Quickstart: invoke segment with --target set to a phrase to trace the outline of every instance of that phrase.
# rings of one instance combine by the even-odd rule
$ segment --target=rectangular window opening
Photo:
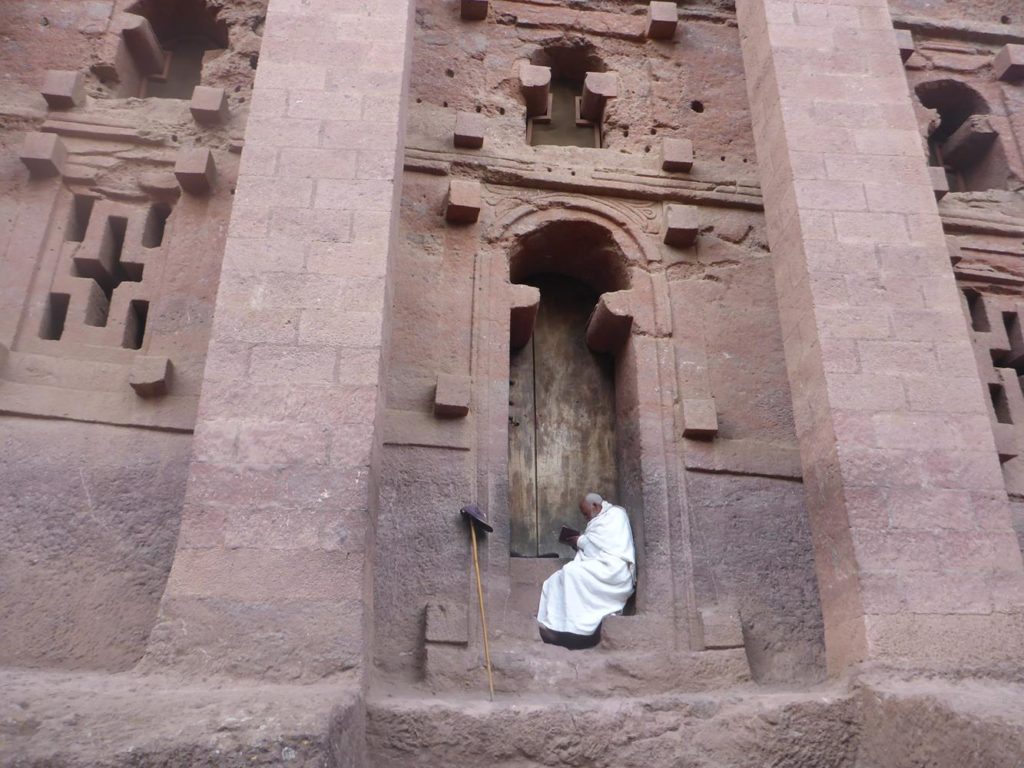
[[[981,294],[974,290],[966,290],[964,293],[966,297],[973,330],[980,332],[991,332],[991,326]]]
[[[1016,312],[1003,312],[1002,316],[1004,327],[1008,335],[1013,335],[1016,325],[1018,325],[1018,317]]]
[[[119,285],[123,282],[141,282],[143,276],[144,264],[133,262],[122,262],[119,266],[116,283]]]
[[[163,242],[167,221],[171,213],[171,206],[165,203],[156,203],[150,207],[146,219],[143,232],[142,245],[148,248],[160,247]]]
[[[1018,311],[1002,312],[1003,323],[1005,328],[1010,349],[1009,355],[1004,357],[1002,365],[1013,369],[1019,376],[1024,374],[1024,331]]]
[[[40,338],[48,340],[59,340],[62,336],[66,321],[70,298],[70,294],[60,293],[49,293],[39,333]]]
[[[143,300],[132,300],[129,304],[128,315],[126,319],[124,336],[122,346],[126,348],[138,350],[142,347],[145,335],[149,306],[149,301]]]
[[[577,124],[577,99],[582,90],[582,83],[559,79],[551,82],[551,104],[549,115],[529,119],[529,144],[534,145],[574,146],[593,148],[600,148],[600,128],[592,123]]]
[[[1008,400],[1004,387],[999,384],[989,384],[989,392],[996,418],[998,423],[1007,424],[1014,424],[1010,412]]]
[[[70,210],[69,219],[65,231],[65,240],[69,242],[82,242],[85,238],[96,197],[84,195],[75,195]]]

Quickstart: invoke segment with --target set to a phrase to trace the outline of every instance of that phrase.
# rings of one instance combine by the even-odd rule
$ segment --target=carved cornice
[[[456,175],[490,184],[565,192],[591,196],[613,197],[649,201],[677,202],[752,210],[763,210],[763,205],[759,187],[754,181],[691,179],[672,178],[652,172],[599,167],[590,169],[550,162],[529,162],[511,158],[478,154],[471,156],[456,152],[410,147],[406,149],[404,165],[405,171],[441,175]]]
[[[936,19],[928,17],[894,13],[892,17],[895,28],[910,30],[914,33],[925,37],[964,40],[1000,45],[1011,43],[1024,43],[1024,28],[1020,25],[1012,25],[993,23],[987,23],[957,19]]]

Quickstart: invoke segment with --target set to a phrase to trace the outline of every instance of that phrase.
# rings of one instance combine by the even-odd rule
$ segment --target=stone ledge
[[[129,386],[130,364],[105,361],[90,361],[15,351],[8,352],[6,365],[0,377],[0,412],[30,416],[39,416],[77,421],[190,433],[194,427],[198,403],[198,395],[186,393],[171,393],[158,399],[140,398]],[[96,382],[90,390],[80,388],[83,381]]]
[[[447,448],[458,450],[471,450],[475,436],[472,427],[473,419],[437,419],[432,414],[414,411],[387,410],[384,415],[383,424],[383,441],[385,445],[412,445]]]
[[[750,670],[745,651],[738,649],[705,652],[611,651],[600,647],[584,651],[573,651],[544,644],[538,640],[507,643],[492,640],[491,653],[496,692],[508,694],[547,694],[554,690],[571,690],[575,696],[601,696],[613,691],[618,695],[632,696],[705,691],[738,685],[750,681]],[[433,691],[482,691],[486,697],[487,682],[482,648],[472,644],[467,650],[453,645],[431,644],[427,646],[426,682]]]
[[[784,446],[752,440],[718,439],[712,442],[688,441],[684,447],[684,461],[686,469],[714,473],[747,475],[796,480],[802,480],[802,467],[798,448],[794,446]]]
[[[340,679],[334,682],[303,685],[252,683],[226,680],[213,685],[156,674],[111,673],[0,669],[0,688],[5,694],[0,705],[0,718],[15,729],[0,739],[0,765],[58,765],[70,768],[149,766],[222,766],[333,765],[331,741],[346,738],[345,728],[360,727],[365,721],[365,709],[357,681]],[[23,709],[13,702],[26,702],[29,706]],[[89,738],[74,737],[88,731]]]
[[[406,149],[403,166],[406,171],[438,176],[449,176],[454,166],[463,178],[472,177],[486,184],[531,189],[653,202],[681,202],[762,211],[763,203],[760,188],[755,180],[745,180],[727,190],[726,182],[708,178],[680,178],[676,175],[649,169],[604,167],[581,173],[573,166],[546,160],[528,163],[497,155],[457,153],[453,150],[424,148],[411,146]]]

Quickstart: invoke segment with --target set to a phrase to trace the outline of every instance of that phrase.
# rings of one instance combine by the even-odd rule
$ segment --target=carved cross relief
[[[965,310],[970,325],[979,372],[988,391],[990,412],[996,444],[1002,464],[1008,492],[1024,495],[1024,458],[1022,448],[1024,441],[1024,326],[1022,320],[1024,305],[1019,297],[979,293],[971,288],[963,292]]]
[[[170,207],[163,204],[155,204],[147,208],[75,196],[61,243],[54,277],[39,326],[39,337],[46,340],[140,349],[145,338],[147,318],[155,280],[163,234]]]

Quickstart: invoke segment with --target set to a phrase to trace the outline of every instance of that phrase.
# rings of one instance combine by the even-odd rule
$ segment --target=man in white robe
[[[597,493],[589,493],[580,499],[580,512],[588,521],[583,533],[569,540],[577,549],[576,557],[544,582],[537,616],[541,638],[546,642],[573,648],[591,647],[599,638],[598,630],[604,617],[622,610],[635,588],[635,549],[628,516],[625,510],[604,500]]]

